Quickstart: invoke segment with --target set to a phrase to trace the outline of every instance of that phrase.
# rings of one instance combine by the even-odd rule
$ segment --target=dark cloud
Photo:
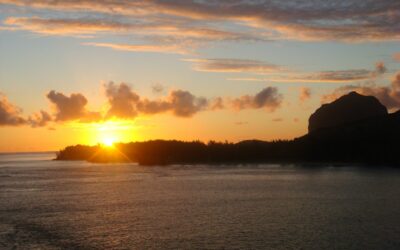
[[[319,82],[347,82],[365,80],[370,78],[371,76],[370,74],[371,72],[367,70],[343,70],[339,71],[326,71],[313,74],[306,76],[302,79],[297,79],[302,81]]]
[[[102,32],[112,32],[125,31],[133,25],[121,23],[113,21],[93,19],[49,19],[37,17],[10,17],[4,20],[4,24],[9,25],[6,27],[11,27],[17,30],[26,30],[37,33],[41,34],[50,35],[73,36],[82,36],[94,34]]]
[[[360,94],[374,96],[378,98],[388,109],[400,109],[400,72],[397,72],[392,80],[391,85],[387,86],[377,86],[376,84],[368,85],[349,85],[338,88],[331,93],[322,97],[322,102],[326,103],[336,99],[345,94],[352,91],[356,91]]]
[[[137,115],[136,106],[140,99],[139,95],[132,91],[130,87],[126,83],[122,83],[118,85],[112,82],[109,83],[105,85],[104,84],[106,96],[108,100],[110,107],[106,115],[106,119],[114,117],[123,118],[133,118]]]
[[[76,93],[78,94],[71,94],[69,97],[61,93],[52,90],[47,94],[47,98],[54,104],[56,112],[55,113],[55,121],[62,121],[79,120],[83,122],[90,122],[95,121],[101,119],[100,113],[94,112],[90,112],[86,110],[86,106],[88,102],[86,98],[82,94]]]
[[[170,112],[174,115],[180,117],[190,117],[201,111],[214,110],[223,109],[227,107],[223,97],[218,97],[210,99],[193,95],[191,92],[183,90],[173,90],[166,96],[151,100],[137,95],[126,83],[117,84],[111,83],[105,85],[110,108],[106,114],[105,119],[115,118],[132,119],[140,114],[149,115],[153,115],[161,113]],[[276,88],[268,87],[253,96],[247,95],[234,99],[230,102],[234,108],[238,109],[251,108],[257,109],[262,108],[272,111],[279,107],[283,97],[278,93]]]
[[[377,62],[374,69],[372,70],[361,69],[357,70],[350,70],[328,71],[324,71],[311,74],[302,76],[297,79],[303,82],[309,81],[314,82],[348,82],[361,81],[370,80],[378,77],[384,74],[387,70],[383,62]],[[293,79],[296,80],[296,77]]]
[[[201,97],[197,97],[187,91],[179,90],[174,90],[169,93],[166,99],[157,100],[153,100],[153,101],[146,99],[138,103],[138,109],[141,113],[146,114],[153,114],[165,112],[170,111],[175,115],[181,117],[190,117],[198,112],[206,109],[208,105],[208,99]]]
[[[281,82],[288,82],[327,83],[340,83],[373,80],[383,75],[387,70],[383,62],[376,62],[374,70],[361,69],[339,70],[322,71],[318,72],[307,73],[288,71],[283,75],[282,74],[278,75],[275,74],[271,77],[262,79],[258,78],[232,78],[229,80],[244,81],[261,81],[268,82],[266,81]],[[252,73],[250,70],[246,73]]]
[[[144,114],[154,114],[166,112],[170,110],[171,108],[171,106],[169,102],[168,101],[160,100],[152,100],[144,99],[137,104],[138,106],[139,111]]]
[[[88,122],[95,122],[107,120],[115,118],[120,119],[133,119],[139,115],[152,115],[169,112],[175,116],[180,117],[190,117],[202,111],[207,111],[223,109],[230,107],[234,108],[238,110],[245,109],[259,109],[264,108],[271,112],[279,107],[283,99],[281,94],[279,94],[277,88],[272,87],[268,87],[253,95],[244,95],[237,98],[229,99],[218,97],[210,99],[203,97],[193,95],[191,92],[183,90],[173,90],[167,95],[153,100],[141,97],[132,90],[130,86],[124,83],[116,84],[112,82],[104,85],[109,108],[103,117],[100,112],[91,112],[86,109],[88,102],[85,96],[79,93],[74,93],[69,96],[53,90],[48,93],[47,97],[53,105],[55,111],[53,115],[43,110],[33,114],[26,119],[21,116],[21,110],[17,107],[11,104],[5,96],[0,93],[0,126],[11,125],[9,126],[28,125],[35,128],[47,126],[52,122],[57,122],[59,123],[71,121]]]
[[[207,99],[202,97],[196,97],[189,92],[180,90],[176,90],[171,92],[169,98],[168,98],[170,103],[172,107],[172,111],[176,116],[189,117],[198,112],[205,109],[207,107],[208,103]]]
[[[272,112],[280,106],[283,99],[282,95],[278,93],[278,89],[274,87],[266,87],[255,95],[244,95],[238,98],[233,99],[231,102],[233,107],[238,110],[247,109],[257,109],[264,108]]]
[[[74,18],[64,19],[33,17],[7,17],[4,22],[4,28],[8,28],[16,30],[26,30],[41,34],[67,36],[84,36],[100,33],[127,33],[140,34],[148,37],[154,40],[161,39],[163,40],[183,37],[187,39],[210,40],[257,40],[259,39],[248,34],[203,27],[199,26],[187,26],[180,22],[157,19],[150,17],[132,22],[120,22],[106,18],[102,19]]]
[[[116,21],[115,18],[109,17],[91,19],[86,16],[79,18],[53,18],[31,17],[9,17],[4,20],[4,26],[0,26],[0,29],[9,31],[24,30],[40,34],[58,36],[72,36],[84,38],[94,37],[99,34],[114,34],[133,35],[139,37],[143,40],[143,44],[131,44],[109,43],[91,42],[82,44],[99,47],[105,47],[117,50],[141,52],[149,52],[168,53],[185,54],[205,43],[211,41],[262,40],[254,35],[232,31],[221,30],[213,27],[204,27],[201,25],[189,25],[188,22],[180,22],[175,19],[167,20],[163,18],[150,17],[150,16],[131,19],[121,17],[120,19],[128,19],[124,22]]]
[[[239,0],[184,0],[177,0],[163,1],[159,0],[139,1],[110,1],[82,0],[78,1],[64,0],[53,1],[45,0],[0,0],[0,3],[61,11],[68,11],[101,14],[105,16],[129,17],[130,20],[151,20],[158,23],[172,23],[176,26],[184,25],[186,29],[179,32],[189,36],[191,26],[207,29],[217,26],[227,27],[241,25],[249,30],[256,29],[259,37],[267,36],[274,39],[321,40],[350,41],[400,40],[400,2],[396,0],[351,0],[347,1],[333,0],[329,1],[323,0],[298,0],[294,1],[264,0],[249,0],[245,1]],[[203,36],[207,36],[208,32],[203,32]],[[228,32],[227,29],[220,32]],[[213,32],[209,35],[213,37]]]
[[[21,109],[9,102],[8,98],[3,94],[0,91],[0,126],[17,126],[26,124],[27,121],[21,115],[22,112]]]
[[[156,83],[158,84],[153,84],[152,87],[152,92],[156,94],[158,94],[164,92],[164,86],[160,84]]]
[[[150,100],[146,98],[142,98],[131,89],[127,84],[123,83],[118,85],[111,82],[105,86],[106,90],[106,94],[110,107],[106,115],[106,120],[113,117],[131,119],[137,116],[139,113],[144,114],[154,114],[167,112],[171,112],[175,115],[181,117],[189,117],[200,111],[205,110],[208,106],[208,99],[201,97],[197,97],[187,91],[179,90],[174,90],[169,93],[168,96],[154,100]]]
[[[53,120],[50,114],[45,111],[41,110],[41,111],[32,115],[28,118],[28,122],[31,126],[35,128],[38,127],[42,127],[47,126],[47,124]]]

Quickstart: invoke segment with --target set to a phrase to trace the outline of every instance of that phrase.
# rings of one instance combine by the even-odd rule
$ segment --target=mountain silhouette
[[[339,125],[322,128],[310,132],[305,136],[298,138],[293,141],[302,151],[302,159],[310,161],[335,162],[359,162],[399,164],[398,149],[398,144],[400,140],[400,110],[395,113],[371,117],[358,120],[352,122],[342,123]]]
[[[356,121],[372,117],[383,116],[388,114],[386,107],[379,102],[375,97],[371,96],[365,96],[361,95],[356,92],[351,92],[348,94],[343,96],[336,100],[331,103],[323,105],[319,108],[310,116],[308,129],[310,133],[311,132],[323,128],[332,127],[347,123]]]
[[[94,146],[77,145],[68,147],[58,153],[56,160],[85,160],[93,162],[136,162],[143,165],[192,164],[231,164],[254,163],[338,163],[342,164],[353,163],[369,164],[374,166],[389,165],[400,166],[400,157],[398,157],[398,145],[400,141],[400,111],[388,115],[387,109],[374,97],[365,96],[352,92],[331,103],[322,105],[310,118],[309,130],[308,134],[292,140],[280,140],[271,142],[256,140],[248,140],[235,143],[223,143],[211,141],[206,144],[199,141],[188,142],[172,140],[168,141],[160,140],[116,144],[113,150],[106,149],[100,145]]]

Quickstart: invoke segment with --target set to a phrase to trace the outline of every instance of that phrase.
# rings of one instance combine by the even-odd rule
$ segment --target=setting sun
[[[113,138],[104,138],[102,142],[103,145],[108,147],[112,147],[114,145],[115,141]]]
[[[134,136],[135,127],[133,123],[131,122],[115,120],[111,120],[113,121],[108,121],[96,123],[93,123],[89,125],[83,126],[85,125],[79,125],[90,134],[87,139],[89,144],[95,145],[96,144],[100,144],[104,146],[109,147],[113,146],[115,143],[132,141],[134,139],[133,134]]]

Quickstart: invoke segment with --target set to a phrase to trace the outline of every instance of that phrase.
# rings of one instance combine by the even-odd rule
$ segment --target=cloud
[[[106,115],[106,119],[113,118],[133,119],[139,114],[152,114],[150,115],[171,111],[175,116],[182,117],[190,117],[196,113],[203,110],[207,107],[208,103],[207,98],[197,97],[187,91],[179,90],[172,90],[167,97],[154,100],[150,100],[146,98],[142,98],[131,89],[127,84],[123,83],[117,85],[111,82],[109,84],[105,85],[106,93],[110,107]]]
[[[196,71],[213,72],[224,72],[243,73],[247,73],[264,74],[273,72],[282,71],[283,70],[281,66],[276,65],[256,60],[234,59],[185,59],[185,61],[194,62],[194,68]]]
[[[373,80],[388,72],[383,62],[376,62],[374,70],[361,69],[339,70],[324,71],[308,73],[297,72],[291,71],[293,72],[288,71],[283,75],[274,75],[273,77],[265,78],[257,78],[253,77],[247,78],[231,78],[228,80],[239,81],[246,81],[277,82],[318,83],[341,83],[363,81],[369,80]]]
[[[213,99],[212,99],[209,104],[209,108],[212,110],[217,110],[224,109],[225,107],[224,101],[222,97],[217,97]]]
[[[0,126],[14,126],[25,125],[27,121],[21,116],[22,110],[8,101],[8,99],[4,94],[0,93]]]
[[[9,17],[5,19],[4,24],[11,26],[10,28],[14,28],[16,30],[27,30],[36,33],[48,35],[75,36],[79,36],[90,35],[102,32],[117,32],[126,31],[130,25],[121,23],[101,20],[102,19],[48,19],[37,17]]]
[[[75,94],[71,94],[69,97],[61,93],[51,90],[47,95],[47,97],[54,106],[55,108],[55,121],[62,121],[79,120],[83,122],[91,122],[101,119],[100,114],[96,112],[90,112],[86,110],[86,106],[88,102],[86,98],[81,94],[77,93]]]
[[[186,48],[179,45],[157,45],[148,44],[143,45],[125,44],[103,43],[83,43],[84,45],[88,45],[98,47],[103,47],[110,48],[114,50],[124,51],[135,52],[154,52],[158,53],[177,54],[185,54],[189,52]]]
[[[293,78],[289,78],[285,81],[298,82],[329,82],[333,83],[338,82],[349,82],[365,80],[370,78],[371,76],[371,72],[367,70],[340,70],[338,71],[324,71],[310,74],[306,74],[302,76],[294,76]]]
[[[400,109],[400,72],[397,72],[392,80],[391,85],[385,86],[378,86],[374,84],[370,85],[349,85],[341,87],[336,89],[331,93],[322,97],[322,102],[324,103],[332,101],[349,92],[354,91],[364,95],[374,96],[380,100],[388,109]]]
[[[164,86],[158,83],[154,84],[150,87],[152,87],[152,92],[156,94],[158,94],[164,92]]]
[[[231,100],[231,104],[236,110],[249,109],[259,109],[264,108],[269,111],[272,112],[279,108],[283,99],[282,95],[278,93],[278,89],[274,87],[266,87],[255,95],[244,95],[238,98]]]
[[[61,0],[57,1],[39,0],[32,0],[28,1],[24,0],[0,0],[0,4],[7,4],[25,7],[29,7],[41,9],[45,9],[61,11],[77,11],[92,12],[113,13],[140,14],[140,9],[144,9],[146,5],[144,3],[136,2],[120,2],[108,1],[86,0]]]
[[[29,125],[34,128],[46,126],[53,122],[60,123],[72,121],[77,121],[82,123],[99,122],[114,119],[125,119],[130,120],[134,119],[139,115],[154,115],[168,112],[177,117],[189,118],[202,111],[211,111],[232,108],[237,110],[248,109],[258,109],[265,108],[267,111],[272,112],[279,107],[283,99],[282,95],[278,93],[278,89],[274,87],[268,87],[253,95],[244,95],[234,99],[223,97],[207,98],[195,95],[188,91],[178,89],[170,91],[166,96],[154,99],[150,99],[142,97],[133,91],[130,86],[125,83],[116,84],[112,81],[104,85],[105,95],[107,99],[108,109],[103,116],[100,112],[93,112],[86,109],[88,102],[85,96],[79,93],[73,93],[68,96],[62,93],[52,90],[46,96],[54,107],[54,113],[50,114],[43,110],[33,114],[27,118],[23,118],[21,109],[11,104],[3,94],[0,94],[0,126],[8,126]]]
[[[139,115],[152,115],[169,112],[178,117],[191,117],[199,112],[204,111],[217,110],[227,108],[226,102],[223,97],[217,97],[212,99],[196,96],[189,91],[181,90],[171,90],[167,96],[157,98],[152,100],[147,98],[142,97],[136,93],[125,83],[117,84],[111,82],[105,85],[107,99],[110,107],[104,119],[118,118],[123,119],[133,119]],[[277,93],[277,89],[272,87],[268,87],[253,96],[247,95],[239,97],[229,101],[230,106],[238,110],[248,108],[255,108],[253,109],[265,108],[271,112],[278,108],[283,97]]]
[[[126,83],[122,83],[118,85],[112,82],[104,85],[105,89],[105,93],[109,103],[110,107],[106,115],[106,120],[113,117],[124,118],[133,118],[137,116],[136,105],[139,101],[140,98],[139,95],[132,91],[130,87]]]
[[[259,37],[267,36],[274,39],[321,40],[352,42],[400,40],[400,16],[398,12],[400,4],[397,0],[377,1],[355,0],[344,1],[334,0],[327,2],[326,0],[272,1],[249,0],[245,1],[219,0],[220,1],[208,0],[201,1],[193,0],[181,0],[161,1],[157,0],[143,1],[107,1],[85,0],[78,1],[64,0],[53,1],[45,0],[0,0],[0,2],[11,5],[68,12],[93,14],[108,16],[128,17],[135,20],[155,19],[160,23],[173,20],[188,25],[195,23],[211,27],[216,26],[239,26],[249,29],[256,29]]]
[[[88,18],[87,16],[71,18],[45,18],[44,17],[9,17],[4,20],[4,26],[0,28],[2,30],[14,31],[19,30],[24,30],[39,34],[57,36],[71,36],[83,38],[95,37],[100,34],[120,34],[139,37],[142,40],[146,40],[145,44],[140,45],[130,44],[104,43],[95,42],[83,44],[87,45],[112,48],[116,50],[150,52],[173,53],[183,54],[196,48],[205,42],[214,41],[220,41],[261,40],[257,36],[250,34],[224,30],[212,27],[204,27],[200,24],[191,24],[174,19],[168,20],[164,18],[149,17],[143,18],[118,18],[126,21],[117,21],[112,17],[101,17]]]
[[[28,124],[29,124],[34,128],[39,127],[43,127],[49,125],[47,124],[53,120],[50,114],[45,111],[41,110],[41,111],[32,115],[28,118]]]
[[[52,121],[52,117],[46,112],[42,110],[39,112],[32,115],[25,119],[22,115],[22,110],[18,107],[9,102],[7,98],[4,94],[0,93],[0,126],[12,126],[29,125],[33,128],[47,126],[48,122]]]
[[[311,97],[311,89],[306,87],[301,87],[300,90],[299,100],[302,102],[304,102],[310,99]]]
[[[197,97],[187,91],[179,90],[174,90],[169,93],[166,99],[150,101],[152,100],[145,99],[138,104],[138,109],[141,113],[146,114],[155,114],[170,111],[176,116],[181,117],[190,117],[198,112],[206,109],[208,105],[208,99],[201,97]]]
[[[189,117],[198,112],[206,108],[208,103],[207,99],[202,97],[196,97],[189,92],[180,90],[176,90],[171,92],[169,98],[168,98],[170,103],[171,103],[173,113],[178,116],[187,117]]]

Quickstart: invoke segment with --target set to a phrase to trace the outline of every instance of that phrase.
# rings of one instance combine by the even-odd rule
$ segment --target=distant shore
[[[56,160],[81,160],[98,163],[133,162],[143,165],[167,165],[178,164],[185,165],[206,164],[219,165],[252,164],[298,164],[311,166],[324,165],[344,166],[350,164],[356,164],[368,166],[384,165],[389,166],[399,166],[399,160],[394,154],[389,158],[387,152],[374,151],[376,147],[352,147],[353,143],[342,147],[332,142],[329,148],[322,146],[318,143],[311,143],[305,138],[299,138],[291,141],[281,141],[267,142],[254,140],[235,143],[221,143],[213,142],[205,143],[197,141],[191,142],[158,140],[143,142],[135,142],[123,144],[117,144],[112,147],[106,147],[101,145],[93,146],[86,146],[82,145],[70,146],[57,153]],[[369,150],[359,150],[368,148]],[[333,150],[336,146],[337,150]]]

